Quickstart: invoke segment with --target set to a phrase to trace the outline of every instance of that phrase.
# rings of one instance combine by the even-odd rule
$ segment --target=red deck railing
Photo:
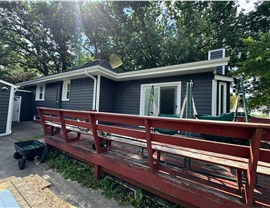
[[[261,140],[270,141],[270,125],[258,123],[228,122],[185,119],[164,118],[130,115],[97,112],[42,108],[38,109],[47,142],[51,138],[53,132],[59,133],[61,129],[66,144],[79,140],[82,133],[91,132],[92,137],[93,135],[97,155],[102,155],[103,151],[109,153],[109,149],[112,141],[116,140],[122,142],[147,148],[149,170],[150,174],[155,174],[159,167],[160,156],[163,151],[167,154],[179,155],[237,169],[238,188],[242,193],[246,205],[252,206],[257,173],[266,175],[270,175],[270,150],[260,148]],[[183,132],[192,132],[192,135],[203,134],[234,138],[247,141],[251,144],[248,146],[203,140],[195,136],[187,137],[183,134],[175,135],[170,135],[158,134],[152,130],[157,128],[175,130]],[[115,172],[116,176],[123,174],[121,170],[117,171],[106,163],[95,160],[96,176],[99,177],[100,171],[102,169],[108,172]],[[170,199],[170,197],[177,198],[181,201],[198,199],[182,196],[175,193],[171,193],[169,186],[159,189],[166,191],[165,195]],[[136,179],[128,173],[124,176],[128,181],[137,180],[138,184],[144,182],[144,180]],[[197,206],[203,206],[208,203],[201,198],[201,202],[188,202]],[[99,135],[100,131],[104,132],[108,132],[113,136],[109,137]],[[246,176],[246,183],[242,185],[242,173],[244,172]],[[69,132],[76,132],[77,136],[70,139]],[[108,140],[106,147],[100,146],[100,142]],[[151,184],[152,192],[156,191],[154,187],[158,188],[158,184]],[[198,153],[202,153],[202,157],[198,156]],[[87,162],[86,158],[80,160]],[[75,154],[74,158],[79,158]],[[89,161],[95,161],[89,158]],[[54,131],[55,127],[58,131]],[[105,163],[107,166],[103,167]],[[131,169],[124,169],[127,171]]]

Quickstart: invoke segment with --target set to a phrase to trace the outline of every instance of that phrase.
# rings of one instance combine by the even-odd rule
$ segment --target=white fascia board
[[[1,80],[0,79],[0,83],[2,83],[11,87],[12,87],[16,88],[17,86],[5,81]]]
[[[32,91],[26,90],[22,90],[18,89],[14,92],[19,92],[32,93]]]
[[[113,80],[118,81],[131,80],[138,79],[151,78],[164,76],[168,76],[197,73],[212,71],[218,66],[227,65],[230,58],[226,58],[214,59],[188,63],[176,65],[161,67],[148,69],[133,71],[121,73],[116,73],[110,70],[98,65],[93,66],[79,69],[48,76],[37,79],[24,82],[18,84],[20,87],[39,84],[57,80],[63,80],[74,76],[85,75],[85,71],[94,75],[102,75]]]
[[[180,75],[196,73],[213,71],[219,66],[223,65],[227,65],[230,58],[226,57],[228,58],[224,58],[209,60],[194,62],[183,64],[155,68],[149,69],[141,70],[126,72],[118,74],[111,71],[105,68],[101,67],[99,68],[102,68],[101,74],[108,78],[121,81],[127,80],[142,79],[159,77],[163,76],[167,76]]]
[[[214,78],[215,80],[229,82],[233,82],[233,78],[231,77],[219,75],[215,75]]]
[[[74,76],[80,75],[84,75],[85,74],[85,70],[90,71],[94,71],[94,69],[98,69],[98,66],[96,65],[94,66],[88,67],[70,71],[57,74],[46,76],[32,80],[26,81],[27,82],[18,83],[17,85],[21,87],[25,86],[36,85],[42,83],[44,83],[57,80],[64,80]]]
[[[163,73],[165,74],[177,71],[178,72],[190,70],[207,68],[211,68],[228,64],[229,58],[221,58],[219,59],[207,60],[195,62],[188,63],[176,65],[167,66],[163,67],[154,68],[142,70],[133,71],[129,72],[124,72],[126,73],[119,74],[119,78],[134,76],[144,76],[148,74]]]

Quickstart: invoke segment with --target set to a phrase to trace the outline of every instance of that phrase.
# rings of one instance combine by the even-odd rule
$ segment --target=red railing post
[[[146,118],[145,121],[145,130],[147,145],[148,158],[148,162],[151,174],[152,173],[154,172],[153,152],[151,141],[151,129],[150,120]]]
[[[89,119],[91,123],[92,128],[92,132],[94,139],[96,149],[96,153],[98,154],[101,153],[100,142],[100,141],[98,137],[98,132],[96,124],[96,119],[94,114],[91,114],[89,111]]]
[[[65,143],[68,143],[68,134],[65,123],[63,113],[61,110],[57,110],[59,119],[60,119],[61,127],[63,132]]]
[[[250,206],[252,205],[253,201],[254,190],[256,181],[257,169],[258,162],[259,158],[260,148],[262,133],[262,129],[260,128],[254,131],[251,139],[250,148],[250,154],[248,163],[246,184],[245,191],[245,200],[247,205]]]
[[[44,133],[46,138],[47,138],[48,132],[47,126],[45,122],[43,109],[38,109],[38,111],[40,118]]]

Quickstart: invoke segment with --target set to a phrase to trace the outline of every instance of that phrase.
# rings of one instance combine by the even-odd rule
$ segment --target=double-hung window
[[[69,101],[70,97],[70,85],[71,87],[70,83],[70,80],[66,80],[63,82],[62,91],[62,101]]]
[[[143,115],[156,116],[159,114],[179,114],[180,112],[181,96],[181,82],[167,82],[165,83],[161,83],[145,84],[141,85],[140,111],[140,115]]]
[[[44,101],[45,99],[45,86],[47,85],[38,85],[40,86],[36,86],[36,95],[35,100],[38,101]]]

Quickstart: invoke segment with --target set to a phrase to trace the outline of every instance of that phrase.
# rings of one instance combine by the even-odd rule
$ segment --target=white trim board
[[[217,80],[213,79],[212,82],[212,99],[211,114],[212,116],[216,116],[217,114]]]
[[[168,87],[172,86],[173,87],[177,87],[176,102],[177,107],[175,111],[176,111],[176,115],[178,113],[180,113],[181,107],[181,86],[182,82],[180,81],[176,81],[178,82],[166,82],[145,84],[141,84],[140,93],[140,115],[144,115],[145,102],[144,97],[145,93],[144,95],[145,90],[143,89],[151,87],[152,85],[158,87],[164,87],[168,86]],[[158,99],[157,108],[159,109],[160,96],[160,92],[159,90]]]
[[[218,113],[220,115],[224,113],[226,113],[227,105],[227,83],[225,82],[219,82],[218,85],[219,90],[218,97],[219,102]],[[223,101],[223,109],[221,109],[221,101]],[[221,90],[221,86],[223,86],[223,92]],[[223,97],[221,97],[222,93],[223,93]]]
[[[26,90],[17,89],[15,92],[21,92],[32,93],[32,91]]]
[[[101,75],[110,79],[117,81],[131,80],[140,79],[152,78],[168,76],[180,75],[197,73],[210,72],[215,70],[217,66],[227,65],[230,58],[226,58],[214,59],[188,63],[169,66],[133,71],[121,73],[116,73],[110,70],[105,68],[98,65],[93,66],[65,72],[57,74],[47,76],[32,80],[24,82],[17,84],[20,86],[26,86],[37,85],[43,83],[58,81],[62,81],[69,78],[73,77],[83,77],[87,76],[84,71],[86,71],[92,75]]]
[[[215,75],[214,78],[215,80],[229,82],[233,82],[233,78],[231,77],[219,75]]]

